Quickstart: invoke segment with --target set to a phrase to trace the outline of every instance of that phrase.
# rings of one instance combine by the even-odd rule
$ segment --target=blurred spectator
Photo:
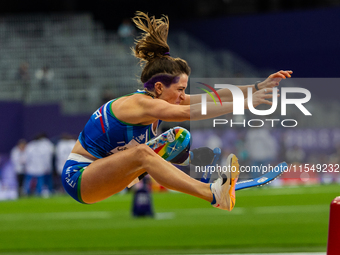
[[[323,168],[321,172],[320,171],[321,177],[321,183],[326,184],[334,183],[338,183],[339,181],[339,172],[335,172],[334,170],[336,169],[340,170],[336,167],[336,164],[339,164],[339,158],[335,156],[333,155],[327,157],[327,162],[324,163],[323,166],[327,166],[327,169]],[[323,172],[324,171],[326,172]]]
[[[206,142],[206,146],[213,150],[215,148],[222,148],[223,144],[221,138],[217,135],[215,133],[211,133],[213,134],[210,134]]]
[[[296,145],[294,147],[286,150],[286,159],[288,163],[303,163],[306,155],[303,149]]]
[[[135,27],[132,24],[130,20],[131,19],[125,18],[119,26],[118,29],[118,35],[120,38],[123,44],[129,47],[133,45],[133,41],[136,33]]]
[[[19,67],[19,68],[16,75],[16,79],[20,81],[21,85],[20,83],[23,93],[22,98],[24,101],[27,97],[29,89],[30,84],[30,80],[29,65],[27,62],[23,62]]]
[[[21,81],[28,82],[30,79],[29,68],[29,64],[27,62],[23,62],[19,67],[16,78]]]
[[[63,133],[61,137],[56,146],[55,154],[56,156],[56,162],[55,160],[56,166],[56,170],[58,177],[58,188],[59,192],[64,190],[61,183],[61,176],[64,165],[76,142],[76,140],[70,135],[66,133]]]
[[[27,144],[25,152],[26,156],[26,172],[24,185],[25,193],[30,196],[35,191],[37,195],[41,196],[44,184],[46,184],[51,193],[53,188],[52,177],[52,159],[54,151],[53,152],[54,147],[51,141],[47,138],[45,134],[39,134],[35,139]]]
[[[44,181],[44,163],[42,159],[42,154],[39,147],[38,140],[33,140],[29,142],[28,143],[25,150],[26,158],[26,171],[24,183],[24,189],[25,195],[30,195],[34,193],[34,191],[37,195],[41,196],[42,193],[42,189]]]
[[[52,71],[48,65],[46,65],[40,69],[37,70],[35,74],[35,77],[39,80],[39,84],[41,88],[47,88],[50,82],[53,80],[54,74],[53,69]]]
[[[268,126],[265,126],[257,128],[250,128],[246,135],[245,140],[246,147],[248,151],[250,160],[252,166],[267,166],[271,163],[276,159],[278,149],[278,145],[276,140],[269,131]],[[258,170],[251,172],[253,178],[258,177],[261,173],[262,169],[258,168]]]
[[[340,156],[339,149],[338,152],[333,154],[329,157],[329,166],[333,168],[333,170],[329,168],[329,172],[331,172],[333,182],[338,183],[340,183],[340,174],[339,170]]]
[[[48,194],[52,194],[54,190],[53,179],[53,164],[54,148],[54,144],[49,140],[45,134],[41,134],[39,138],[39,144],[40,148],[43,153],[43,158],[45,162],[44,165],[45,165],[44,184],[48,190]]]
[[[244,164],[250,163],[248,162],[247,162],[249,157],[249,153],[246,147],[244,140],[240,139],[235,143],[235,156],[236,154],[240,162],[242,162]]]
[[[18,193],[20,197],[23,193],[23,183],[25,172],[26,163],[25,152],[26,145],[27,143],[25,139],[20,139],[15,147],[11,150],[10,157],[12,164],[13,162],[14,169],[16,173],[18,186]]]

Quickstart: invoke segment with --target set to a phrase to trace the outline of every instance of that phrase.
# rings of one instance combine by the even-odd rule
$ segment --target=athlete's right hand
[[[279,71],[270,75],[269,76],[267,79],[262,82],[259,83],[258,86],[259,89],[272,88],[278,86],[279,86],[279,82],[283,79],[290,78],[293,71],[286,71],[280,70],[282,71]]]

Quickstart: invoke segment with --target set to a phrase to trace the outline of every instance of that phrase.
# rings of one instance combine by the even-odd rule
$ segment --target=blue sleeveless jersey
[[[112,103],[119,98],[107,102],[96,111],[95,111],[80,134],[78,138],[81,144],[89,153],[98,158],[102,158],[136,145],[139,144],[145,143],[157,135],[157,129],[161,121],[159,120],[154,133],[153,128],[153,124],[147,125],[130,124],[117,119],[113,113],[111,107]],[[138,90],[137,92],[125,96],[129,96],[137,93],[146,94],[145,91]]]

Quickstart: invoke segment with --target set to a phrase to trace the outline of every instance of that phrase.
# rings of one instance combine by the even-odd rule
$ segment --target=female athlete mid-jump
[[[208,201],[215,207],[226,210],[232,210],[235,204],[235,186],[239,173],[238,159],[232,154],[228,157],[227,164],[234,167],[235,171],[230,172],[219,178],[214,183],[208,184],[194,179],[181,171],[170,163],[182,163],[187,153],[191,133],[180,127],[172,129],[157,137],[157,129],[161,121],[192,121],[210,118],[226,114],[232,112],[232,95],[228,89],[222,89],[218,91],[223,105],[216,105],[208,100],[207,115],[201,115],[201,95],[185,95],[190,73],[190,68],[185,60],[171,57],[167,39],[169,28],[168,18],[165,16],[160,19],[156,19],[138,11],[133,20],[137,27],[145,33],[135,42],[134,55],[141,60],[143,68],[140,81],[144,84],[144,90],[140,90],[125,96],[111,100],[95,111],[81,133],[64,167],[62,178],[64,189],[78,202],[90,204],[103,200],[121,191],[140,176],[147,173],[157,182],[164,187],[188,194]],[[263,104],[272,104],[269,100],[273,87],[278,86],[280,80],[290,76],[291,71],[280,71],[271,75],[264,81],[256,85],[239,86],[245,97],[252,97],[254,107]],[[169,160],[163,155],[164,151],[158,149],[165,145],[172,149],[175,155],[167,155]],[[247,90],[248,86],[252,88],[252,94],[248,95]],[[179,145],[180,150],[175,150],[175,145]]]

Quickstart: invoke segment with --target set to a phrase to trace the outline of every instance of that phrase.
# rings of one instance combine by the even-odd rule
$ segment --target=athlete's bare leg
[[[95,161],[84,170],[81,181],[81,194],[82,200],[86,203],[94,203],[105,199],[122,190],[137,177],[146,171],[161,185],[167,188],[182,192],[203,199],[212,203],[213,197],[209,184],[203,183],[192,178],[159,156],[150,148],[145,143],[137,146],[110,156]]]

